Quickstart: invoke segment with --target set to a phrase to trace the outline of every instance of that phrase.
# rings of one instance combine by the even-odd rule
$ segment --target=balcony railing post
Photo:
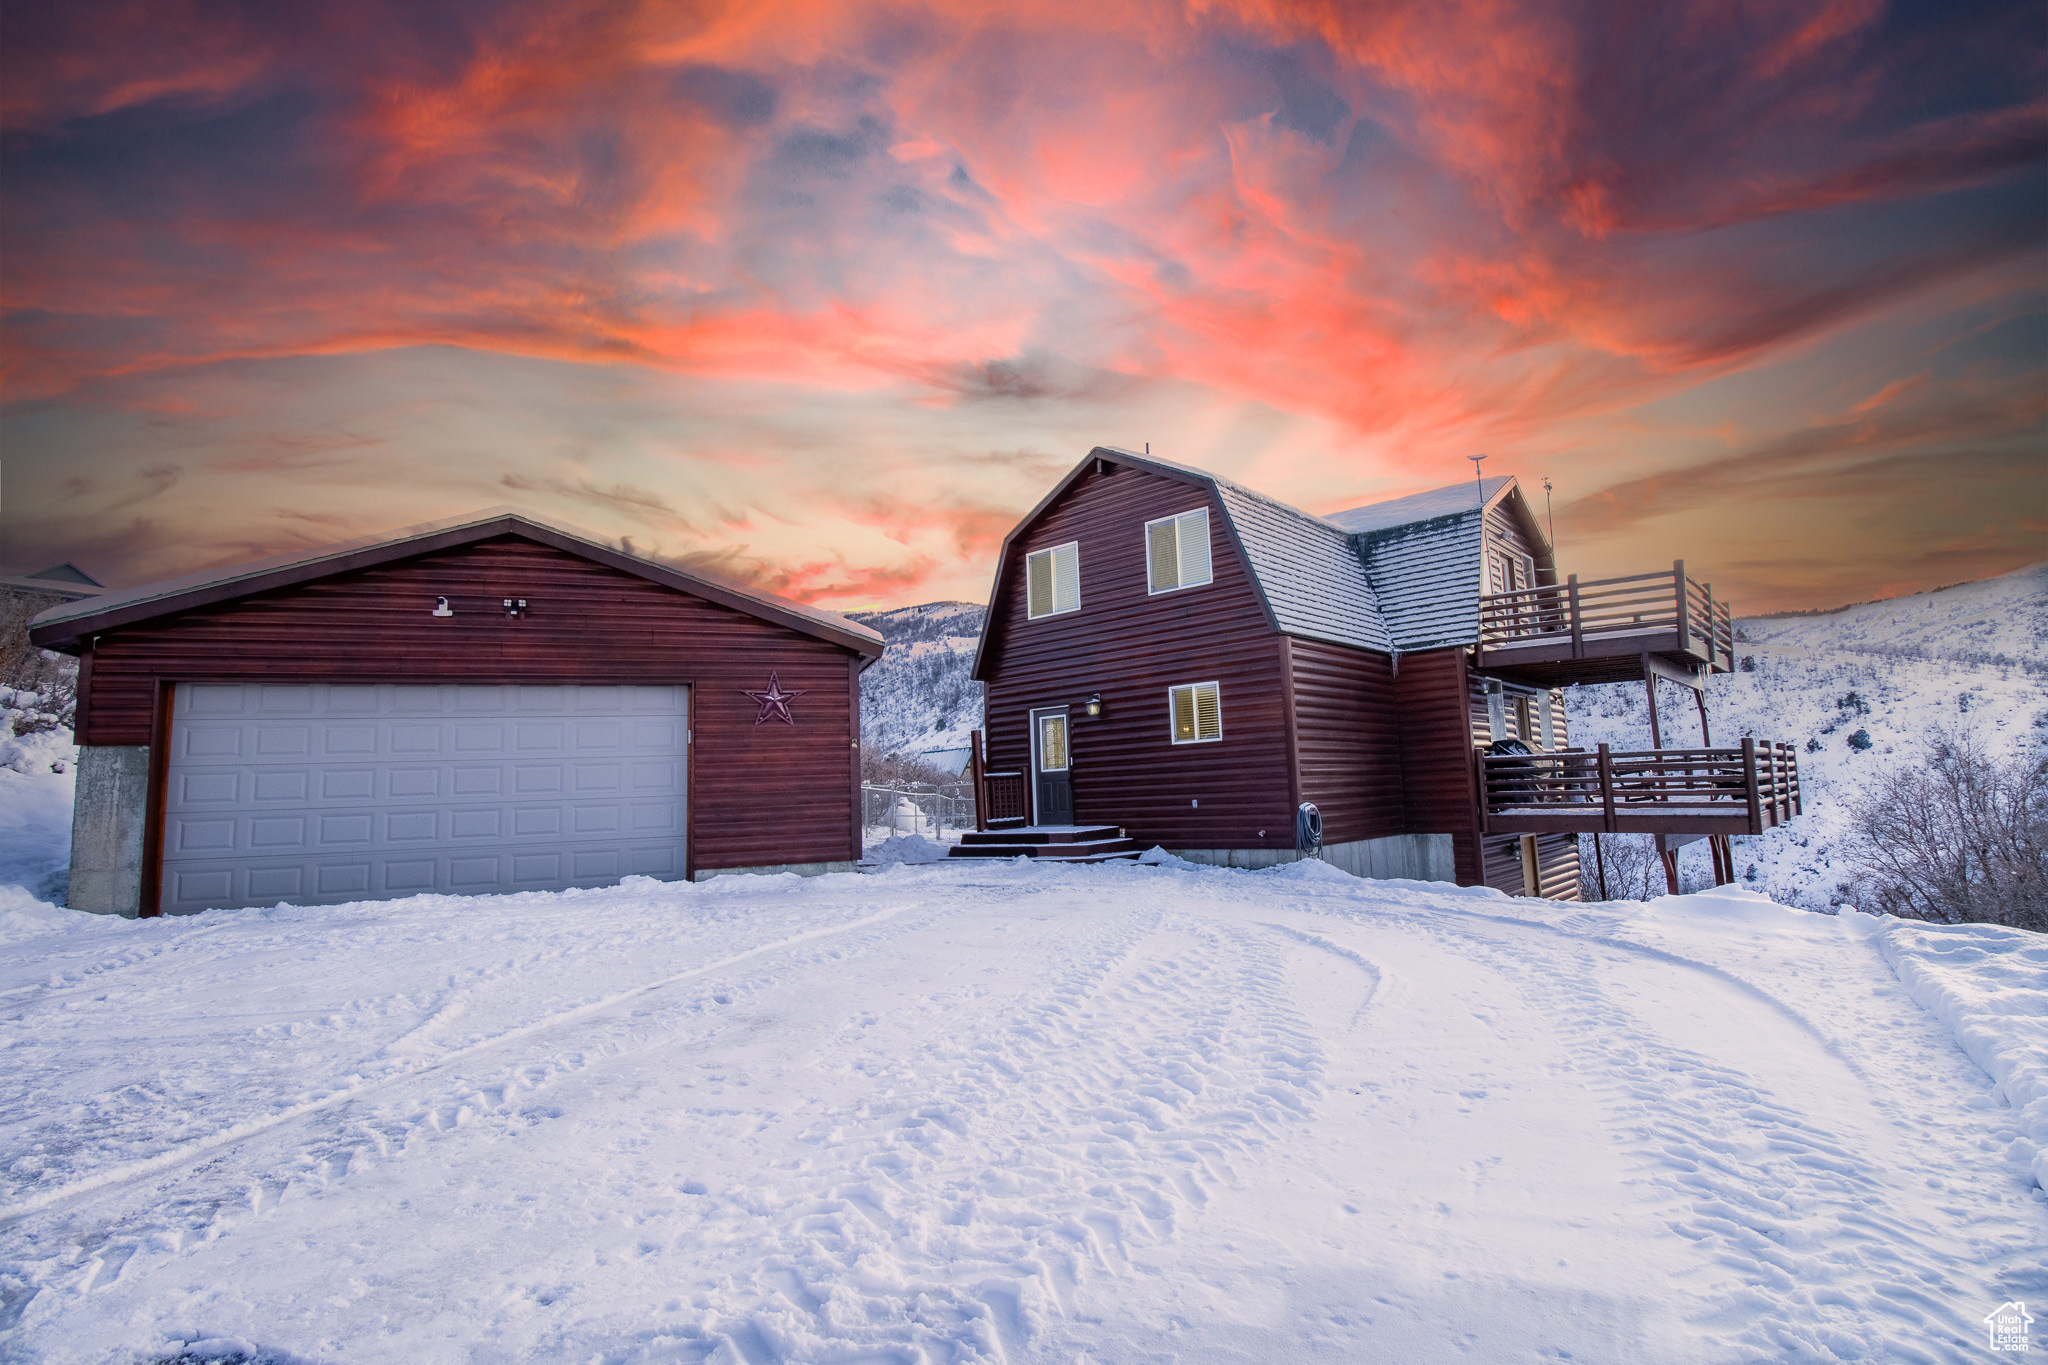
[[[1763,831],[1755,743],[1753,737],[1746,736],[1742,742],[1744,777],[1751,835],[1761,835]]]
[[[1691,638],[1689,593],[1684,560],[1675,560],[1673,573],[1675,582],[1677,648],[1682,652],[1690,648]]]
[[[1577,659],[1584,657],[1583,623],[1580,610],[1579,579],[1577,574],[1571,574],[1568,579],[1569,617],[1572,646],[1572,658]]]
[[[1617,830],[1611,749],[1607,743],[1600,743],[1598,747],[1598,768],[1602,805],[1604,832],[1613,833]]]
[[[1706,632],[1708,669],[1710,674],[1719,656],[1713,594],[1710,583],[1702,585],[1704,601],[1703,606],[1703,624]]]

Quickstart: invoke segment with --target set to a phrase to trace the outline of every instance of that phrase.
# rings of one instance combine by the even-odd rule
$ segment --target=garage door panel
[[[609,884],[625,874],[677,878],[684,870],[683,746],[687,730],[686,689],[637,687],[218,685],[183,685],[176,690],[165,830],[163,909],[172,913],[244,904],[327,903],[427,891],[473,893]]]
[[[325,726],[322,733],[323,752],[328,755],[351,757],[376,755],[379,751],[380,730],[374,724],[342,724]]]

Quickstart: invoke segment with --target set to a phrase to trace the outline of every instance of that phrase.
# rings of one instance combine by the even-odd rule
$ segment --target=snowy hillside
[[[1994,756],[2039,753],[2048,747],[2048,564],[1996,578],[1817,615],[1739,620],[1739,671],[1710,680],[1708,714],[1717,745],[1749,735],[1798,745],[1806,815],[1759,838],[1735,840],[1736,869],[1746,883],[1782,902],[1820,910],[1840,901],[1856,869],[1843,852],[1848,802],[1886,771],[1920,760],[1922,739],[1935,727],[1970,733]],[[1573,744],[1649,748],[1647,704],[1641,683],[1568,691]],[[1666,685],[1659,705],[1667,746],[1698,743],[1697,713],[1686,690]],[[1689,881],[1708,877],[1704,846],[1693,846],[1682,855]]]
[[[1982,1358],[1981,1318],[2009,1299],[2047,1299],[2048,1209],[2032,1168],[2048,1131],[2048,948],[2023,930],[1797,914],[1740,892],[1594,907],[1516,903],[1491,890],[1355,880],[1321,862],[1250,873],[1167,862],[1081,868],[975,863],[868,876],[747,877],[548,894],[213,912],[194,918],[123,922],[0,898],[0,1360],[100,1362],[473,1362],[1044,1362],[1968,1361]]]
[[[983,725],[982,687],[969,676],[986,609],[974,603],[941,602],[881,612],[848,613],[849,617],[878,631],[888,643],[884,656],[861,675],[861,727],[864,745],[884,754],[918,755],[926,751],[966,748],[970,731]]]

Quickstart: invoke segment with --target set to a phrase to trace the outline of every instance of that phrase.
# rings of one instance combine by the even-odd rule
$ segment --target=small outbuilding
[[[849,871],[860,855],[859,675],[885,648],[879,634],[837,614],[646,559],[523,511],[505,509],[84,599],[45,610],[30,628],[34,644],[80,657],[76,731],[80,747],[69,903],[79,909],[134,916],[278,903],[327,904],[428,892],[476,894],[608,885],[627,875],[688,880],[726,872]]]

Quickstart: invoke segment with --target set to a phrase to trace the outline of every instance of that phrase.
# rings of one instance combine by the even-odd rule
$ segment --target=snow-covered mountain
[[[982,686],[969,676],[985,613],[981,605],[962,602],[938,602],[886,611],[848,613],[850,618],[880,632],[888,644],[883,657],[867,669],[861,680],[861,728],[864,745],[881,753],[913,756],[929,751],[967,747],[969,731],[983,724]]]
[[[1991,579],[1819,613],[1740,620],[1742,668],[1709,683],[1709,718],[1716,744],[1751,736],[1799,744],[1806,814],[1782,828],[1736,843],[1737,869],[1751,886],[1782,902],[1819,909],[1839,902],[1855,870],[1843,854],[1849,800],[1881,773],[1918,760],[1925,737],[1937,727],[1970,734],[1995,756],[2036,751],[2048,743],[2048,562]],[[973,604],[949,602],[855,616],[890,640],[888,652],[863,678],[863,731],[882,751],[908,753],[962,746],[982,718],[981,688],[967,676],[985,609]],[[1574,744],[1649,748],[1647,705],[1641,683],[1570,689],[1568,703]],[[1668,745],[1697,742],[1697,714],[1682,689],[1666,686],[1660,706]],[[1694,845],[1681,858],[1690,884],[1707,880],[1705,848]]]
[[[1883,774],[1920,760],[1925,740],[1937,728],[1971,735],[1994,757],[2040,752],[2048,743],[2048,563],[1999,577],[1822,613],[1745,619],[1738,622],[1738,672],[1710,680],[1706,696],[1714,743],[1736,742],[1746,735],[1798,744],[1805,814],[1764,836],[1735,840],[1736,869],[1748,885],[1784,903],[1819,909],[1840,902],[1857,869],[1844,852],[1851,803]],[[1649,748],[1645,688],[1632,684],[1571,689],[1567,694],[1573,744]],[[1667,685],[1659,696],[1666,745],[1698,743],[1697,712],[1684,689]],[[1703,844],[1681,854],[1688,885],[1707,877]]]

